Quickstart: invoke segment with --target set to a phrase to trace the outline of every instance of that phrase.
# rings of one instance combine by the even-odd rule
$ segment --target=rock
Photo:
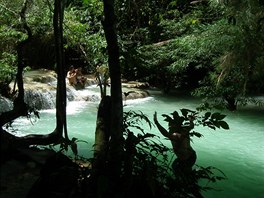
[[[123,85],[123,87],[131,88],[135,88],[144,89],[149,88],[150,84],[149,86],[149,83],[145,82],[132,81],[128,81],[130,82],[122,83]]]
[[[50,109],[54,109],[56,106],[56,96],[57,76],[55,71],[44,69],[40,69],[36,70],[25,72],[24,76],[25,102],[32,108],[37,110]],[[134,99],[148,97],[149,93],[142,89],[149,88],[149,84],[146,82],[142,82],[132,81],[126,82],[122,81],[122,87],[131,92],[126,97],[124,93],[123,98],[125,100],[130,99]],[[88,101],[95,102],[100,100],[100,94],[96,94],[87,92],[77,92],[75,88],[66,84],[67,100],[70,101]],[[0,113],[12,109],[12,102],[2,97],[0,99]],[[94,75],[85,75],[86,79],[86,86],[96,85],[97,81]],[[12,87],[15,85],[11,84],[9,85]]]
[[[7,111],[10,111],[13,107],[12,101],[11,101],[8,99],[4,97],[0,96],[0,114]]]
[[[28,89],[26,90],[25,91],[25,95],[24,99],[27,105],[28,103],[30,107],[31,107],[38,110],[45,109],[51,109],[55,108],[56,104],[56,91],[44,90],[44,91],[40,89]]]
[[[54,71],[45,69],[40,69],[26,72],[25,71],[24,80],[25,97],[24,99],[27,104],[31,107],[38,110],[47,109],[54,109],[56,106],[56,96],[57,76]],[[91,101],[100,100],[100,98],[93,95],[83,95],[79,96],[75,89],[73,87],[66,84],[67,100],[70,101],[78,100],[81,101]],[[96,79],[92,79],[92,76],[87,76],[87,86],[91,85],[96,83]]]
[[[123,100],[128,100],[133,99],[144,98],[150,96],[149,92],[145,90],[133,89],[127,92],[124,92],[123,96]]]
[[[34,70],[26,72],[25,71],[24,78],[24,83],[26,84],[30,84],[32,82],[37,82],[46,84],[54,82],[58,81],[57,80],[57,73],[56,75],[55,71],[44,69],[40,69],[38,70]]]

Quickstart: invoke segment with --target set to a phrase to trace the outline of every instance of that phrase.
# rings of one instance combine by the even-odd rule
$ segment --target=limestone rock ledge
[[[36,70],[25,72],[24,77],[25,101],[29,106],[34,108],[38,110],[48,109],[52,109],[56,107],[56,96],[57,76],[55,71],[44,69]],[[149,92],[144,89],[148,88],[148,84],[140,82],[132,81],[134,82],[123,82],[122,85],[124,90],[123,95],[123,100],[127,100],[149,97]],[[82,95],[72,87],[67,84],[67,101],[90,101],[95,102],[100,100],[99,93],[97,94],[86,92],[82,92]],[[0,112],[4,112],[12,109],[12,102],[5,98],[0,97]],[[86,76],[87,82],[86,86],[96,85],[97,82],[94,76],[90,75]],[[14,86],[11,82],[10,87]]]
[[[25,97],[24,100],[29,106],[34,108],[38,110],[47,109],[52,109],[56,107],[56,96],[57,76],[55,71],[44,69],[36,70],[25,72],[23,80],[24,80]],[[99,100],[99,97],[94,95],[88,94],[80,96],[73,87],[66,84],[67,100],[70,101],[79,100],[92,101]],[[87,86],[95,83],[95,81],[89,78],[87,81]],[[9,86],[13,87],[13,83]],[[1,108],[0,111],[1,113]]]

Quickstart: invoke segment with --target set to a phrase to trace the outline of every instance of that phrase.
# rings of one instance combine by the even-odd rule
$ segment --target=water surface
[[[200,127],[198,131],[203,133],[203,138],[194,138],[192,147],[196,150],[198,157],[196,164],[206,167],[211,166],[216,167],[225,173],[227,180],[217,182],[209,185],[217,189],[217,191],[209,191],[204,194],[205,198],[264,198],[264,146],[264,109],[259,107],[250,106],[234,112],[221,112],[228,115],[226,119],[230,127],[230,130],[218,130],[214,131],[209,129]],[[81,140],[86,140],[88,144],[82,142],[79,146],[79,154],[87,157],[91,157],[93,148],[96,116],[97,112],[98,102],[89,102],[77,101],[69,103],[67,108],[68,116],[68,127],[70,137],[76,137]],[[125,101],[124,111],[133,110],[139,110],[147,114],[151,120],[154,112],[157,111],[160,122],[166,126],[162,119],[161,113],[168,114],[181,108],[195,109],[201,101],[189,96],[184,96],[179,94],[174,96],[164,96],[158,91],[152,91],[150,97],[144,99],[130,100]],[[14,124],[19,127],[19,134],[36,133],[43,134],[51,132],[55,127],[55,110],[45,110],[40,112],[41,118],[33,126],[29,120],[23,119],[19,119]],[[170,143],[162,138],[164,144],[171,148]],[[160,135],[155,127],[151,132],[155,134]],[[90,88],[89,91],[96,89]]]

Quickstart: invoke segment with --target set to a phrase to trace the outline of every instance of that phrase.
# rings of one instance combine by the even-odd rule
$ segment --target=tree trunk
[[[109,71],[111,82],[111,116],[112,114],[111,121],[111,127],[109,151],[109,169],[108,171],[112,179],[116,179],[118,182],[121,172],[121,160],[123,152],[123,146],[124,142],[123,137],[123,110],[122,97],[121,78],[121,74],[119,58],[119,51],[117,39],[116,29],[115,24],[116,26],[116,18],[114,10],[114,0],[104,0],[104,13],[105,17],[102,23],[104,28],[107,45],[108,55]]]
[[[98,175],[104,174],[107,164],[107,154],[109,143],[111,124],[111,112],[109,111],[111,108],[111,97],[109,96],[103,96],[103,97],[99,105],[99,107],[97,117],[96,127],[95,136],[94,153],[94,157],[93,172],[96,179]]]
[[[61,134],[61,137],[64,129],[64,134],[67,141],[68,139],[67,129],[66,112],[66,84],[65,80],[66,74],[64,57],[63,40],[63,15],[64,5],[63,0],[55,0],[54,13],[53,23],[54,27],[55,45],[56,62],[57,80],[57,86],[56,107],[56,121],[57,132]]]

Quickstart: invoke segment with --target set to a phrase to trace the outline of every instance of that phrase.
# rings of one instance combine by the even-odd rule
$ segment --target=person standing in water
[[[77,83],[76,74],[76,72],[74,66],[71,65],[68,72],[67,71],[67,75],[68,83],[73,86]]]
[[[158,121],[157,118],[157,112],[155,112],[154,115],[154,122],[158,129],[162,135],[170,140],[175,154],[177,157],[172,164],[172,168],[174,172],[176,175],[185,176],[191,173],[192,172],[192,168],[195,163],[197,158],[196,153],[190,144],[190,136],[189,134],[190,130],[194,128],[193,117],[190,116],[189,121],[189,125],[187,129],[185,128],[187,127],[182,127],[183,130],[181,131],[168,132]]]
[[[76,74],[76,77],[77,83],[84,87],[86,82],[86,79],[82,73],[82,69],[83,68],[79,67],[75,70]]]

